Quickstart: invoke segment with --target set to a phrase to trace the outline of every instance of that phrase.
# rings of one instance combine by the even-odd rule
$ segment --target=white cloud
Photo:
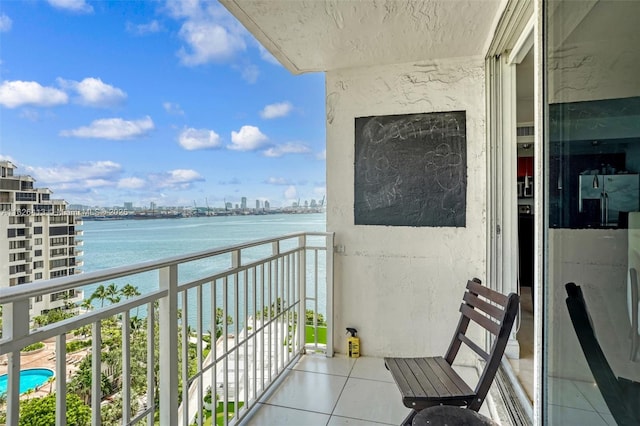
[[[230,58],[238,51],[245,50],[246,46],[244,40],[241,35],[233,33],[223,26],[213,22],[203,21],[187,21],[182,26],[179,32],[179,36],[187,43],[188,48],[181,48],[178,55],[184,65],[191,66],[199,65],[210,62],[218,62],[226,60]]]
[[[179,50],[178,55],[184,65],[193,66],[211,62],[220,62],[230,59],[237,53],[246,49],[245,37],[249,34],[225,8],[214,2],[201,2],[197,0],[170,0],[166,2],[167,10],[172,17],[183,21],[179,34],[185,45]]]
[[[170,102],[163,102],[163,104],[162,105],[166,112],[173,115],[185,115],[185,113],[182,109],[179,104],[175,104]]]
[[[116,140],[128,139],[143,136],[155,128],[151,117],[147,116],[139,120],[124,120],[121,118],[116,118],[100,119],[93,121],[90,125],[71,130],[65,130],[59,133],[61,136],[65,136],[87,138],[96,138]]]
[[[267,149],[262,153],[267,157],[280,157],[287,154],[305,154],[311,152],[311,149],[307,145],[299,143],[290,142],[285,144],[277,145]]]
[[[73,90],[77,92],[79,96],[77,102],[84,105],[95,107],[105,107],[114,106],[122,103],[127,98],[127,94],[122,90],[111,85],[105,83],[99,78],[88,77],[81,81],[66,80],[59,78],[58,82],[62,88]]]
[[[249,151],[259,149],[269,138],[260,131],[258,127],[246,125],[241,127],[241,129],[237,132],[233,130],[231,134],[232,144],[227,146],[229,149],[243,151]]]
[[[219,181],[219,184],[224,185],[239,185],[242,183],[240,179],[236,177],[234,177],[228,181]]]
[[[12,25],[12,21],[9,16],[8,16],[4,13],[0,15],[0,32],[7,32],[11,30]]]
[[[100,184],[100,182],[115,182],[114,178],[120,173],[122,168],[120,164],[110,161],[92,161],[60,166],[48,167],[36,167],[26,166],[24,169],[38,181],[45,184],[78,183],[84,183],[88,182],[92,185]]]
[[[183,18],[196,17],[202,13],[202,11],[199,0],[167,0],[166,5],[169,11],[174,17],[179,18]]]
[[[281,65],[279,61],[265,48],[261,45],[259,45],[259,49],[261,58],[267,62],[268,62],[275,65]]]
[[[245,66],[242,70],[242,78],[246,81],[251,84],[254,84],[257,80],[260,73],[258,68],[256,65],[250,64]]]
[[[87,4],[85,0],[48,0],[49,4],[54,7],[60,9],[68,10],[73,12],[82,13],[93,13],[93,8],[91,5]]]
[[[118,181],[117,187],[123,189],[139,189],[144,188],[147,184],[145,180],[140,178],[134,177],[129,177],[127,178],[123,178]]]
[[[287,101],[283,102],[266,105],[260,113],[260,116],[265,119],[271,119],[275,118],[284,117],[288,115],[292,111],[293,107],[291,103]]]
[[[222,143],[219,135],[212,130],[204,129],[187,128],[181,132],[178,139],[181,146],[187,150],[213,149],[220,147]]]
[[[326,186],[319,186],[313,188],[313,193],[318,197],[322,197],[326,196]]]
[[[291,183],[290,181],[282,177],[269,177],[265,182],[265,183],[273,185],[290,185]]]
[[[204,178],[197,172],[191,169],[176,169],[163,173],[150,175],[149,178],[152,183],[158,188],[183,189],[189,189],[194,182],[204,181]]]
[[[126,29],[131,33],[138,35],[145,35],[159,32],[164,30],[160,23],[156,20],[152,20],[152,21],[146,24],[134,24],[129,21],[126,25]]]
[[[0,104],[8,108],[13,108],[25,105],[44,106],[53,106],[68,103],[68,97],[66,93],[58,89],[50,87],[45,87],[34,81],[23,81],[17,80],[15,81],[4,81],[0,87]]]
[[[31,121],[36,122],[40,120],[40,115],[38,111],[34,109],[30,108],[23,108],[20,113],[19,116],[26,119]]]
[[[3,161],[7,161],[12,162],[12,163],[17,165],[17,163],[11,156],[5,155],[0,154],[0,160]]]
[[[291,185],[284,191],[284,195],[285,199],[290,200],[294,200],[298,198],[297,190],[295,186]]]
[[[320,160],[326,160],[326,149],[316,155],[316,158]]]

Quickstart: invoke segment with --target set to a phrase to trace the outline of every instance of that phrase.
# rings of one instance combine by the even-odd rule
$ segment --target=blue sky
[[[216,1],[152,1],[16,0],[0,2],[0,158],[11,160],[20,167],[17,172],[35,177],[37,187],[50,187],[56,197],[72,203],[105,206],[122,205],[126,200],[142,207],[152,202],[166,206],[203,205],[222,206],[225,199],[237,204],[244,195],[252,206],[256,199],[269,200],[272,206],[286,206],[297,200],[321,199],[325,193],[324,74],[291,75]]]

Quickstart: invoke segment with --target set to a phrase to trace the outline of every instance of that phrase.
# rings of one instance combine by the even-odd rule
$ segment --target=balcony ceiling
[[[489,40],[505,2],[498,0],[395,0],[381,1],[317,0],[305,1],[283,0],[219,0],[284,66],[294,73],[301,73],[444,58],[484,55]]]

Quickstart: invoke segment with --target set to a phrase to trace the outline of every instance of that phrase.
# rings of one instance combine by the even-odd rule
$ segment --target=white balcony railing
[[[0,359],[7,358],[6,424],[17,426],[20,413],[20,393],[21,349],[38,342],[55,340],[55,354],[48,358],[55,371],[55,384],[50,385],[56,392],[56,425],[66,425],[66,395],[74,391],[66,381],[79,362],[88,361],[89,391],[84,395],[85,403],[90,406],[92,425],[101,424],[101,406],[118,397],[121,403],[119,424],[139,423],[169,425],[205,424],[204,398],[211,387],[214,406],[222,407],[225,424],[235,424],[243,418],[278,377],[305,350],[323,351],[332,355],[333,235],[328,233],[299,233],[123,267],[33,283],[0,290],[0,303],[3,307],[3,336],[0,342]],[[153,277],[156,288],[117,303],[83,312],[76,316],[34,329],[29,328],[29,303],[31,298],[89,285],[98,286],[123,278],[131,281],[145,273]],[[79,329],[91,334],[90,348],[67,357],[67,336]],[[110,388],[108,395],[103,392],[105,376],[113,376],[114,369],[119,370],[118,385]],[[122,332],[115,349],[112,331],[104,331],[102,325],[109,322]],[[325,344],[317,337],[324,334],[318,324],[318,312],[327,319]],[[106,361],[107,356],[122,353],[116,368]],[[139,372],[142,365],[144,375],[137,374],[133,387],[134,371]],[[207,330],[211,330],[210,344],[207,343]],[[308,310],[313,310],[312,320],[307,316]]]

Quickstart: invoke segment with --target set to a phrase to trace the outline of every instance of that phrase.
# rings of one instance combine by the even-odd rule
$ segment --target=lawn
[[[306,336],[305,341],[307,343],[315,343],[315,338],[314,327],[311,325],[305,325],[305,332]],[[326,326],[318,326],[317,330],[319,335],[317,336],[319,344],[326,344],[327,340],[327,330]]]
[[[216,409],[216,426],[224,426],[224,406],[219,403]],[[228,418],[230,419],[234,416],[235,412],[235,402],[228,402],[227,404]],[[205,410],[205,414],[206,419],[203,425],[206,426],[212,426],[212,420],[211,411]],[[242,407],[244,403],[239,401],[239,407]]]

